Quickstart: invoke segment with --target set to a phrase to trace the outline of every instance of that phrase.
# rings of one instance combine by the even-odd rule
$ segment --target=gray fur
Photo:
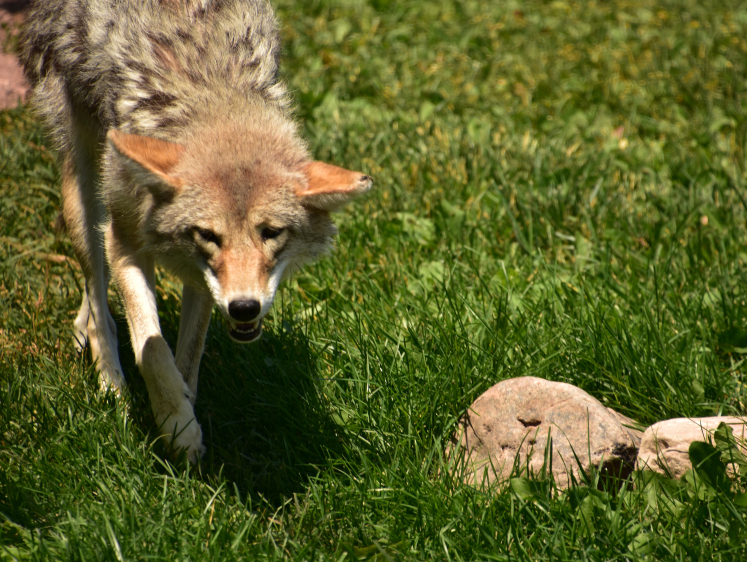
[[[165,140],[177,140],[180,132],[190,121],[200,120],[200,109],[217,105],[234,105],[242,99],[260,98],[279,108],[287,108],[289,101],[284,85],[276,79],[280,47],[276,20],[268,3],[262,0],[193,0],[182,2],[155,0],[37,0],[30,13],[22,39],[22,60],[29,80],[34,87],[35,105],[46,121],[60,149],[69,144],[70,114],[74,106],[89,109],[97,118],[104,130],[116,128],[129,133],[152,134]]]

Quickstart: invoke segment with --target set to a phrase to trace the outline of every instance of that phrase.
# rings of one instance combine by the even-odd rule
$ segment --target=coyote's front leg
[[[118,355],[116,326],[107,306],[107,289],[108,285],[102,235],[98,227],[104,219],[105,213],[103,206],[96,196],[97,174],[93,173],[87,160],[79,158],[77,165],[72,155],[66,153],[63,157],[62,172],[62,209],[66,229],[70,237],[85,279],[81,308],[74,322],[75,347],[80,351],[90,344],[92,359],[96,364],[102,389],[110,388],[119,393],[124,384],[124,378]]]
[[[183,376],[191,393],[191,402],[194,406],[197,391],[198,373],[213,306],[212,296],[207,291],[201,291],[189,285],[185,284],[183,288],[181,313],[176,355],[176,365]]]
[[[194,395],[176,366],[173,354],[161,333],[156,306],[154,266],[152,258],[140,252],[136,252],[117,237],[114,225],[109,224],[106,234],[106,245],[113,278],[123,299],[137,365],[146,383],[154,417],[172,452],[185,451],[190,462],[195,463],[204,451],[201,429],[195,418],[193,407]]]

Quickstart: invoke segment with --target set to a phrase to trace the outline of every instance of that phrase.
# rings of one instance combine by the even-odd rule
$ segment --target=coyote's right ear
[[[113,128],[107,135],[108,141],[114,149],[114,153],[137,184],[147,187],[160,195],[174,195],[183,185],[181,180],[173,175],[174,170],[179,162],[184,150],[184,146],[150,137],[123,133]]]

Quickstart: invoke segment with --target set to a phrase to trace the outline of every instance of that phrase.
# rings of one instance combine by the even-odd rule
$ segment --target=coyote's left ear
[[[174,195],[182,185],[182,180],[173,176],[174,170],[179,162],[184,151],[184,146],[150,137],[123,133],[113,128],[107,135],[109,142],[115,150],[115,154],[122,162],[134,181],[139,184],[150,188],[155,194],[166,195]]]
[[[302,171],[306,178],[306,185],[296,188],[296,194],[303,205],[310,208],[332,212],[350,202],[353,198],[370,190],[373,183],[372,178],[359,172],[350,171],[342,168],[321,162],[313,161],[304,165]]]

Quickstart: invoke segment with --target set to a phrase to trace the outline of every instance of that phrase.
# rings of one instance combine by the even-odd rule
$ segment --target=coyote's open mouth
[[[254,341],[259,338],[262,332],[262,319],[249,323],[236,323],[232,322],[230,323],[229,334],[233,340],[242,343],[249,343]]]

